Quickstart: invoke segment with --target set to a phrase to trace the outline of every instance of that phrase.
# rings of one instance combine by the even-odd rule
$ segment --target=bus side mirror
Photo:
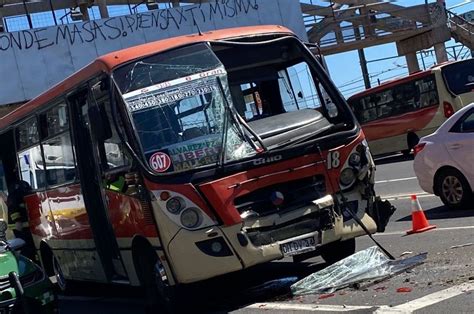
[[[98,141],[103,142],[108,139],[112,137],[112,130],[104,110],[100,110],[98,104],[88,108],[88,113],[94,134]]]

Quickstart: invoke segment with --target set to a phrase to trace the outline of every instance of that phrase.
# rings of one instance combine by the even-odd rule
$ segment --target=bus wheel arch
[[[44,270],[49,277],[54,275],[53,262],[53,254],[52,250],[48,244],[44,241],[41,241],[39,249],[40,257],[42,264]]]
[[[414,132],[408,132],[407,135],[407,144],[408,152],[412,152],[410,151],[418,144],[420,139],[418,135]]]
[[[136,235],[132,241],[132,257],[136,274],[141,286],[144,290],[145,304],[147,313],[154,313],[160,310],[166,309],[168,312],[172,312],[173,300],[171,287],[161,280],[161,275],[159,270],[162,266],[155,249],[147,239],[140,235]]]
[[[56,279],[56,285],[62,291],[66,291],[67,283],[58,260],[54,254],[50,246],[43,240],[40,244],[40,256],[42,263],[44,269],[47,276],[50,277],[54,276]]]

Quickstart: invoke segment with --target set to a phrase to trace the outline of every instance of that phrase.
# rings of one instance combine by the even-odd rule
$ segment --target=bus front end
[[[175,283],[190,283],[290,256],[298,261],[319,254],[329,261],[334,261],[355,252],[354,238],[365,234],[364,228],[369,232],[383,231],[392,212],[389,206],[376,206],[374,187],[375,167],[362,131],[344,100],[337,91],[324,70],[308,49],[295,36],[287,35],[255,36],[197,43],[153,55],[118,68],[113,76],[137,143],[134,148],[145,171],[144,183],[149,192],[163,252],[159,253],[168,277]]]

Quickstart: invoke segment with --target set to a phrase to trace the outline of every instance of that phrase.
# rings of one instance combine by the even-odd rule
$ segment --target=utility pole
[[[358,49],[358,52],[361,69],[364,81],[365,87],[367,89],[371,88],[370,78],[369,75],[368,70],[367,63],[364,50],[362,49]],[[359,40],[361,39],[359,25],[355,25],[354,30],[355,39]]]

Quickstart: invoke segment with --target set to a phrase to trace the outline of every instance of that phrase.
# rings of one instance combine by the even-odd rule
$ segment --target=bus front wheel
[[[174,305],[172,293],[172,288],[167,285],[162,279],[162,266],[155,251],[150,248],[145,248],[142,246],[134,250],[133,259],[135,268],[140,284],[144,291],[146,313],[172,313],[173,312]]]

